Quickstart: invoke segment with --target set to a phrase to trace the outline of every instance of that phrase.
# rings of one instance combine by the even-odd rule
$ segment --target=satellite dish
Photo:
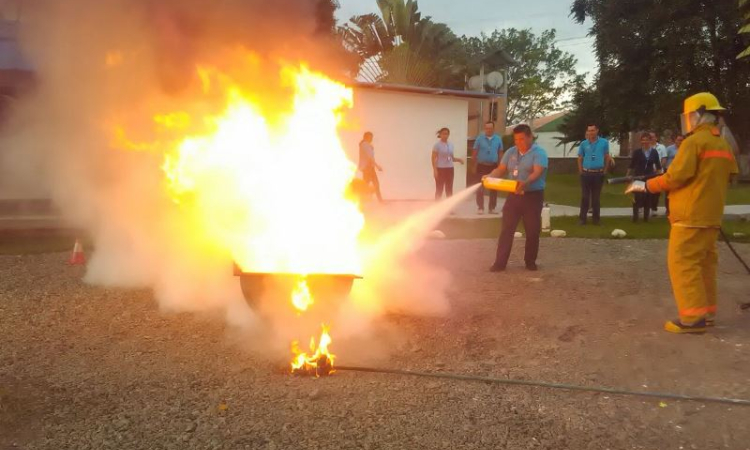
[[[468,86],[470,90],[477,91],[481,91],[482,89],[482,81],[480,76],[476,74],[476,76],[471,77],[468,82]]]
[[[489,87],[493,89],[497,89],[501,88],[504,84],[505,79],[502,73],[495,71],[486,75],[486,83]]]

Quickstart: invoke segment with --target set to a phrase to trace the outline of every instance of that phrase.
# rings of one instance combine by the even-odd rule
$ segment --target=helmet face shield
[[[682,134],[686,135],[694,131],[700,115],[696,112],[687,112],[689,113],[684,113],[680,115]]]

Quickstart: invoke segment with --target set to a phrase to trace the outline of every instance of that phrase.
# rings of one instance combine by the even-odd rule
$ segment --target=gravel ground
[[[326,379],[298,379],[284,374],[279,363],[248,353],[219,319],[189,315],[160,314],[149,292],[102,289],[81,284],[82,269],[64,265],[66,254],[0,256],[0,449],[637,449],[750,449],[750,408],[656,400],[362,373],[340,372]],[[741,313],[734,302],[748,301],[747,276],[725,249],[721,248],[719,327],[705,336],[672,336],[660,331],[663,320],[675,315],[665,268],[665,241],[586,241],[546,239],[542,242],[541,272],[530,273],[520,269],[521,244],[514,251],[515,266],[504,275],[485,272],[493,257],[494,241],[432,241],[423,251],[424,257],[449,268],[456,275],[451,289],[452,313],[444,318],[389,317],[381,328],[400,331],[397,338],[383,334],[382,340],[392,347],[389,355],[376,362],[382,366],[693,394],[750,398],[750,313]],[[750,246],[740,246],[742,252],[750,256]]]

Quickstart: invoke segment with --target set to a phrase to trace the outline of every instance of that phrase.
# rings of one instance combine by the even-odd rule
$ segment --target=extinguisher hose
[[[737,259],[747,271],[750,275],[750,267],[739,254],[734,247],[723,229],[720,229],[720,233],[724,241]],[[750,309],[750,302],[740,304],[740,308],[744,310]]]

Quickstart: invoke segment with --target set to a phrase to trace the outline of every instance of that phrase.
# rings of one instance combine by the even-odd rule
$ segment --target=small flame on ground
[[[316,347],[315,337],[311,338],[310,345],[310,353],[301,352],[298,346],[298,341],[292,342],[292,351],[295,356],[291,366],[291,372],[296,375],[308,375],[317,377],[329,375],[334,372],[333,364],[335,356],[329,352],[328,348],[332,341],[328,326],[322,325],[322,330],[319,343]]]
[[[310,292],[306,279],[302,277],[298,282],[292,294],[292,301],[293,305],[298,312],[299,313],[307,311],[310,306],[314,303],[313,298]]]

